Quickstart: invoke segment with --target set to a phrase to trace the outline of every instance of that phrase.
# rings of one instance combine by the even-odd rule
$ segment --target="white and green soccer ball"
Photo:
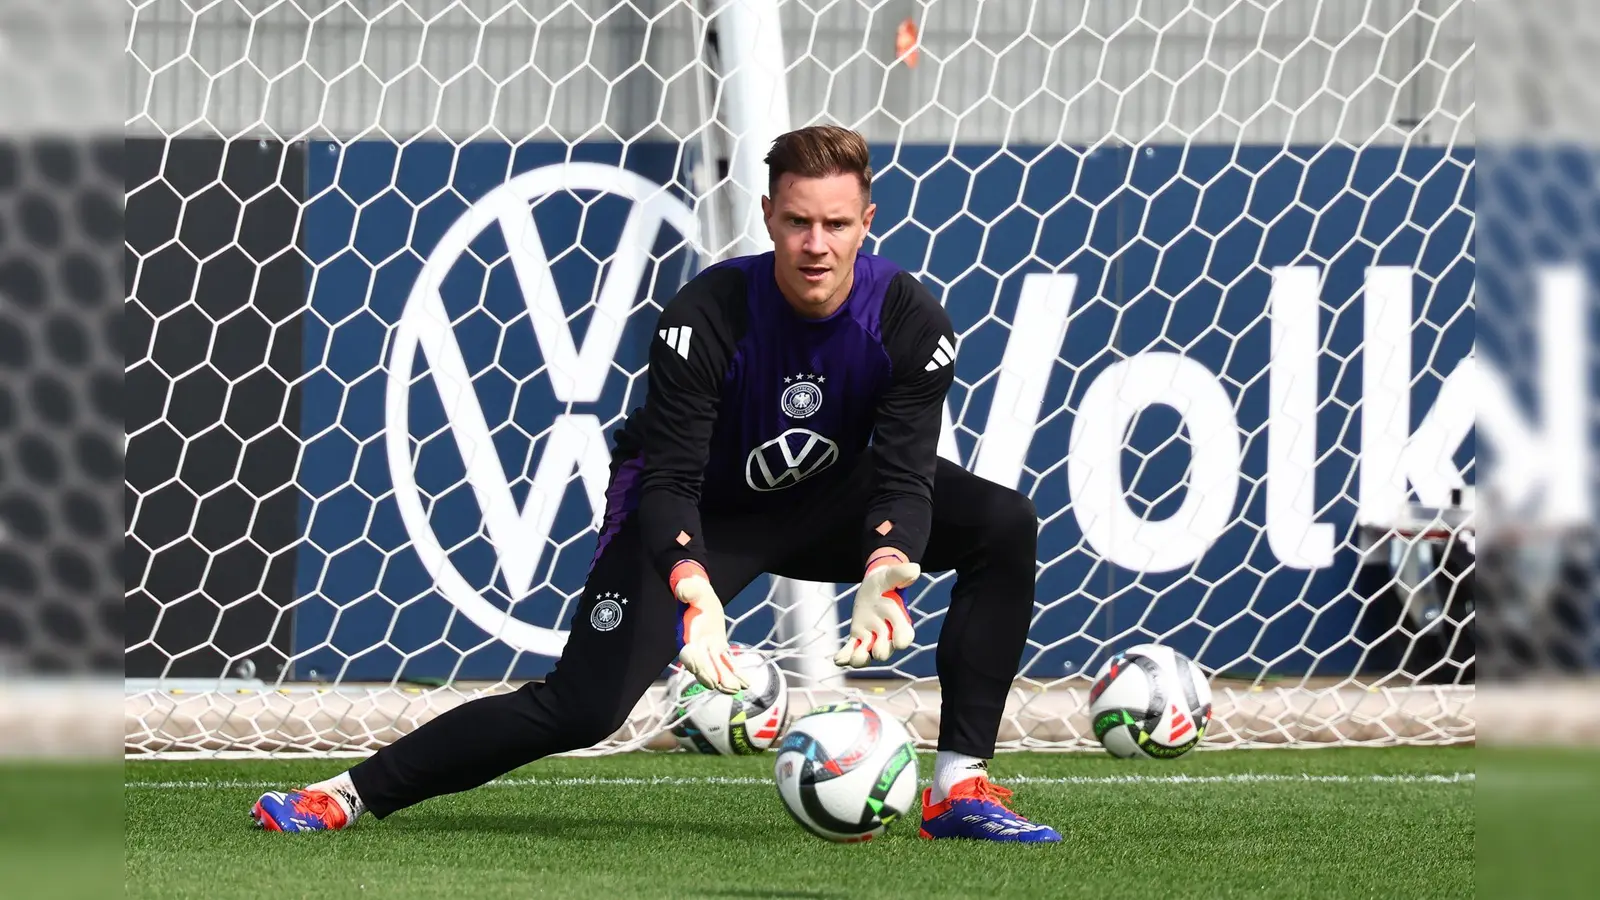
[[[1127,649],[1110,658],[1097,672],[1090,694],[1090,719],[1095,736],[1111,755],[1121,758],[1175,759],[1200,744],[1212,715],[1212,694],[1205,676],[1193,661],[1168,647],[1144,643]]]
[[[787,687],[783,671],[771,657],[757,650],[737,646],[729,652],[735,667],[749,683],[748,688],[733,696],[704,687],[687,670],[679,670],[668,680],[671,732],[682,749],[714,755],[749,755],[763,752],[772,746],[781,734],[788,706]]]
[[[818,707],[795,721],[779,745],[774,769],[778,792],[787,810],[802,827],[822,839],[842,843],[862,842],[885,833],[897,819],[914,811],[917,798],[917,759],[913,739],[899,720],[864,703],[854,702]]]

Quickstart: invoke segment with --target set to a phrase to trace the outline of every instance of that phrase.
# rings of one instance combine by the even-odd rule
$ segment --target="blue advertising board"
[[[1349,539],[1368,496],[1387,501],[1382,477],[1361,481],[1365,391],[1402,384],[1388,433],[1434,428],[1451,446],[1432,469],[1398,468],[1423,490],[1474,476],[1471,422],[1435,409],[1443,385],[1473,348],[1472,151],[1429,148],[1083,147],[879,146],[874,249],[920,275],[949,310],[960,339],[947,454],[1032,496],[1040,514],[1038,605],[1023,672],[1048,679],[1100,663],[1106,642],[1159,638],[1214,668],[1341,674],[1370,663]],[[673,188],[683,158],[676,144],[356,144],[312,145],[302,243],[310,261],[299,485],[304,498],[295,626],[296,675],[346,679],[538,677],[550,668],[594,549],[593,522],[607,435],[644,397],[642,371],[657,306],[699,268],[693,211]],[[898,671],[929,675],[949,579],[916,599],[925,650],[896,661]],[[764,581],[730,604],[736,640],[761,641],[773,627],[770,610],[749,611]],[[1405,337],[1380,342],[1407,371],[1366,376],[1368,332],[1377,324]]]
[[[1485,146],[1476,157],[1479,183],[1475,307],[1478,363],[1494,377],[1481,385],[1478,428],[1484,436],[1479,457],[1480,484],[1492,487],[1500,504],[1484,520],[1501,525],[1498,560],[1484,559],[1483,581],[1495,589],[1484,601],[1485,662],[1496,676],[1510,677],[1543,665],[1556,670],[1600,667],[1600,592],[1594,589],[1600,562],[1592,537],[1600,520],[1600,475],[1595,448],[1600,447],[1600,419],[1594,415],[1600,384],[1600,308],[1594,293],[1600,274],[1600,148],[1552,141]],[[1568,531],[1565,565],[1556,568],[1556,531]]]

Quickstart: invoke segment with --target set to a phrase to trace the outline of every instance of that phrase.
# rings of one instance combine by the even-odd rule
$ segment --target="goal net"
[[[1592,92],[1581,89],[1600,18],[1588,5],[1561,3],[1526,6],[1495,0],[1481,0],[1477,14],[1480,32],[1502,34],[1501,50],[1480,60],[1478,204],[1487,225],[1478,235],[1477,355],[1494,366],[1479,398],[1479,430],[1489,437],[1482,462],[1479,588],[1483,689],[1478,699],[1481,740],[1505,743],[1595,743],[1600,740],[1600,716],[1593,698],[1600,676],[1600,559],[1593,422],[1595,353],[1594,286],[1600,282],[1600,225],[1572,217],[1571,210],[1593,207],[1600,193],[1592,174],[1600,156]],[[1579,711],[1542,724],[1541,713],[1567,708]]]
[[[122,540],[117,501],[121,464],[122,306],[116,302],[121,254],[121,87],[116,60],[126,37],[117,14],[122,6],[91,0],[0,3],[0,178],[0,757],[114,754],[121,702]]]
[[[127,753],[367,753],[462,700],[543,676],[560,650],[595,544],[612,429],[643,399],[646,351],[659,305],[709,261],[765,249],[758,213],[765,143],[788,128],[829,121],[861,130],[872,146],[878,213],[868,247],[914,272],[947,307],[960,339],[940,454],[1031,497],[1040,513],[1036,614],[1000,737],[1004,748],[1088,747],[1088,680],[1116,650],[1157,641],[1197,659],[1216,687],[1211,746],[1445,743],[1474,739],[1473,497],[1474,471],[1474,165],[1471,3],[1441,0],[980,3],[975,0],[131,0],[127,177]],[[902,717],[922,742],[935,740],[940,712],[934,653],[952,577],[927,577],[910,598],[920,642],[890,662],[847,677],[832,666],[854,586],[759,581],[729,604],[733,639],[775,653],[789,672],[794,706],[861,695]],[[657,744],[665,708],[658,686],[602,751]]]

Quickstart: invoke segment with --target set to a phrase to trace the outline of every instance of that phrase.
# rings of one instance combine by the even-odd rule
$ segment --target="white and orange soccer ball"
[[[1168,647],[1144,643],[1127,649],[1110,658],[1097,673],[1090,694],[1090,719],[1095,736],[1111,755],[1121,758],[1175,759],[1201,743],[1211,717],[1212,693],[1204,675],[1193,661]]]
[[[774,660],[762,652],[744,647],[734,647],[729,651],[734,665],[750,685],[734,696],[703,687],[686,669],[677,671],[668,682],[669,718],[672,733],[682,749],[715,755],[747,755],[760,753],[770,748],[782,732],[788,707],[787,687],[783,671]]]

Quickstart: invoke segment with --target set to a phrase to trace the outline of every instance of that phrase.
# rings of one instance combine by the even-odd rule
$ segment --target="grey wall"
[[[1155,0],[841,0],[832,4],[780,0],[795,124],[829,119],[861,128],[874,140],[993,142],[1200,141],[1401,143],[1419,120],[1422,140],[1440,144],[1473,142],[1473,2],[1463,0],[1261,0]],[[711,100],[695,49],[708,22],[697,0],[235,0],[207,5],[188,0],[128,0],[132,5],[128,126],[133,133],[412,138],[416,136],[536,138],[670,138],[692,135]],[[892,66],[895,26],[909,14],[923,22],[921,59],[914,71]]]
[[[0,0],[0,138],[23,138],[44,135],[54,138],[111,135],[119,131],[123,110],[121,98],[125,83],[122,50],[127,38],[126,19],[130,11],[127,0]]]
[[[1485,36],[1490,48],[1478,59],[1482,87],[1477,98],[1482,118],[1481,134],[1484,144],[1515,144],[1533,141],[1570,141],[1591,147],[1600,141],[1600,94],[1593,81],[1595,61],[1600,52],[1600,9],[1590,0],[1542,0],[1536,4],[1517,0],[1477,0],[1477,31]]]

